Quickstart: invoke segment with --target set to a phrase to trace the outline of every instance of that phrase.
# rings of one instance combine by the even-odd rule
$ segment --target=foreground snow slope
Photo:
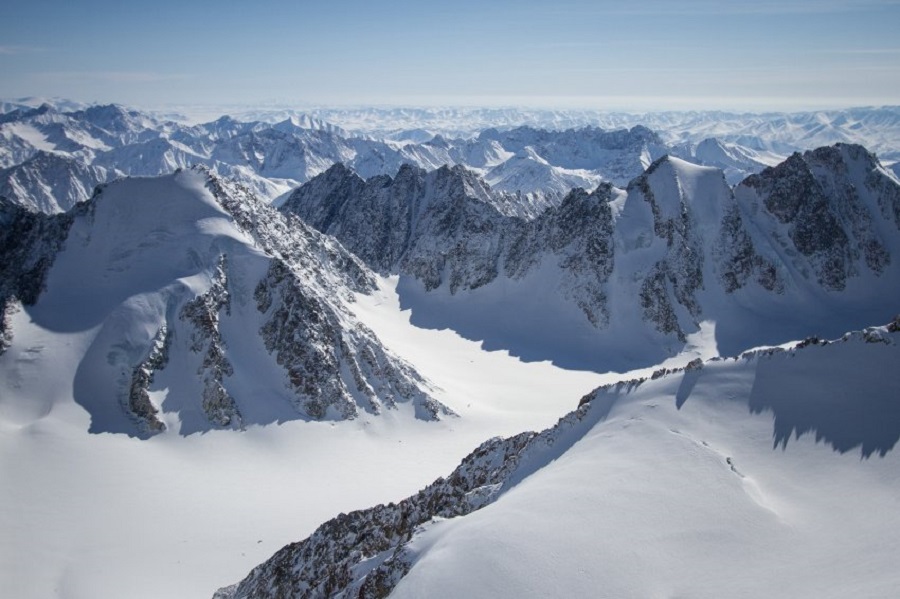
[[[895,532],[900,524],[900,463],[893,449],[900,438],[900,380],[883,376],[900,362],[898,321],[828,343],[811,340],[788,349],[757,350],[735,359],[693,363],[689,369],[599,388],[550,430],[485,442],[450,475],[404,501],[344,515],[326,523],[308,540],[285,547],[238,585],[221,590],[217,597],[379,597],[563,597],[760,597],[765,596],[888,597],[900,586],[895,560],[900,544]]]

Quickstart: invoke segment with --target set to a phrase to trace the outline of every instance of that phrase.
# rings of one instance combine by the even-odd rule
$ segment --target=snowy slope
[[[887,597],[900,582],[893,560],[900,544],[893,531],[900,522],[896,445],[900,435],[900,383],[880,376],[900,359],[898,323],[870,329],[830,343],[811,341],[793,347],[751,352],[736,359],[694,363],[687,369],[598,388],[550,430],[484,442],[452,473],[405,500],[337,516],[304,541],[285,546],[237,585],[220,590],[216,597],[534,597],[557,596],[632,597],[657,596],[728,597],[793,596],[840,597],[848,596]]]
[[[783,160],[784,156],[770,152],[758,151],[732,143],[724,142],[715,138],[708,138],[696,143],[686,142],[672,148],[671,154],[700,165],[716,167],[723,171],[727,182],[731,185],[736,185],[749,175],[760,172],[767,166],[774,166]]]
[[[561,195],[576,187],[590,189],[595,188],[600,181],[600,177],[586,170],[571,170],[553,166],[539,155],[531,146],[527,146],[510,158],[488,171],[485,177],[486,182],[494,189],[501,191],[529,193],[549,192]]]
[[[349,304],[357,315],[396,354],[408,360],[435,386],[434,396],[461,416],[435,422],[413,419],[402,407],[376,416],[363,411],[356,420],[320,421],[290,420],[273,425],[248,425],[244,431],[213,430],[201,435],[160,434],[146,440],[121,435],[87,434],[91,415],[73,400],[65,370],[44,367],[43,356],[83,352],[87,342],[76,333],[36,335],[27,340],[21,330],[16,338],[23,348],[15,362],[21,387],[0,393],[0,521],[0,585],[18,599],[41,599],[58,595],[73,599],[207,597],[226,580],[236,580],[286,542],[307,535],[337,511],[348,511],[406,496],[450,469],[473,447],[490,437],[549,426],[579,397],[607,379],[594,374],[564,371],[545,363],[525,364],[503,352],[488,352],[450,332],[413,328],[390,284],[379,282],[379,289]],[[14,411],[40,399],[36,391],[27,391],[28,376],[59,380],[58,396],[50,408],[26,414]],[[10,370],[3,369],[0,381],[13,384]],[[43,370],[29,371],[32,359]]]

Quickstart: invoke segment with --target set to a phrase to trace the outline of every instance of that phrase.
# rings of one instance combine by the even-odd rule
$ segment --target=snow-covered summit
[[[28,235],[22,220],[9,222],[3,262],[42,251],[42,269],[11,277],[39,290],[24,298],[15,288],[4,296],[6,350],[0,358],[4,384],[26,385],[46,408],[71,397],[91,414],[91,431],[147,436],[170,428],[185,434],[217,428],[237,428],[292,419],[344,419],[410,404],[419,418],[432,419],[448,411],[429,397],[429,385],[407,364],[383,348],[374,334],[355,319],[344,305],[353,292],[372,288],[371,274],[336,243],[272,210],[243,188],[222,181],[202,168],[154,178],[128,178],[101,187],[92,199],[63,217],[33,216],[38,219],[62,219],[51,246],[45,236]],[[79,340],[71,348],[58,340],[61,334]],[[21,356],[31,355],[24,371]],[[54,377],[36,376],[52,369]],[[34,353],[36,343],[47,350]]]

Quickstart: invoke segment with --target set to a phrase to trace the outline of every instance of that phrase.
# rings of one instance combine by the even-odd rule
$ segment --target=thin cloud
[[[637,4],[628,5],[599,3],[584,7],[587,11],[610,15],[648,16],[657,15],[770,15],[836,13],[855,12],[866,9],[900,8],[900,0],[865,0],[851,3],[844,0],[757,0],[753,2],[723,2],[719,0],[689,0],[675,3],[668,0],[652,0]]]
[[[157,83],[169,81],[186,80],[189,76],[181,74],[167,74],[139,71],[66,71],[62,72],[51,72],[37,73],[35,76],[41,79],[58,80],[86,79],[90,80],[121,83]]]
[[[872,48],[868,49],[848,49],[836,52],[838,53],[858,55],[893,55],[900,54],[900,48]]]
[[[0,45],[0,55],[17,55],[41,52],[46,51],[46,48],[32,46],[18,45]]]

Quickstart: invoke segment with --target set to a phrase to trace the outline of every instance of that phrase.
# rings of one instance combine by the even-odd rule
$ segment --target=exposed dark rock
[[[73,214],[48,216],[41,213],[33,213],[0,197],[0,315],[0,355],[4,352],[11,342],[13,334],[8,320],[19,303],[26,306],[33,305],[44,288],[46,276],[65,240],[73,220]]]
[[[169,357],[169,347],[171,339],[167,326],[163,325],[155,336],[149,353],[145,360],[135,367],[132,372],[131,381],[126,404],[126,408],[136,420],[143,434],[151,435],[165,430],[165,424],[158,419],[158,410],[150,401],[149,388],[153,381],[155,372],[163,369],[167,365]]]
[[[197,372],[203,386],[201,406],[208,419],[217,426],[240,427],[242,419],[237,404],[225,388],[223,382],[224,378],[234,374],[233,366],[226,356],[226,347],[219,330],[220,313],[230,314],[230,296],[227,286],[227,257],[222,255],[214,272],[210,289],[184,305],[181,311],[180,318],[191,325],[190,342],[190,350],[203,356],[201,364]]]
[[[863,265],[876,274],[883,273],[891,258],[873,223],[875,215],[862,199],[852,169],[862,169],[865,187],[874,195],[884,217],[896,219],[900,204],[900,193],[895,182],[881,171],[875,158],[859,146],[838,144],[803,153],[795,153],[784,162],[747,178],[738,186],[755,190],[767,211],[780,223],[786,226],[788,235],[795,249],[807,259],[818,282],[828,290],[841,290],[846,287],[848,279],[858,275]]]
[[[676,313],[669,300],[670,295],[667,286],[667,276],[668,266],[663,262],[659,262],[651,275],[645,278],[640,291],[640,302],[645,320],[654,323],[657,329],[664,334],[673,334],[681,341],[685,341],[685,333],[680,327]]]

